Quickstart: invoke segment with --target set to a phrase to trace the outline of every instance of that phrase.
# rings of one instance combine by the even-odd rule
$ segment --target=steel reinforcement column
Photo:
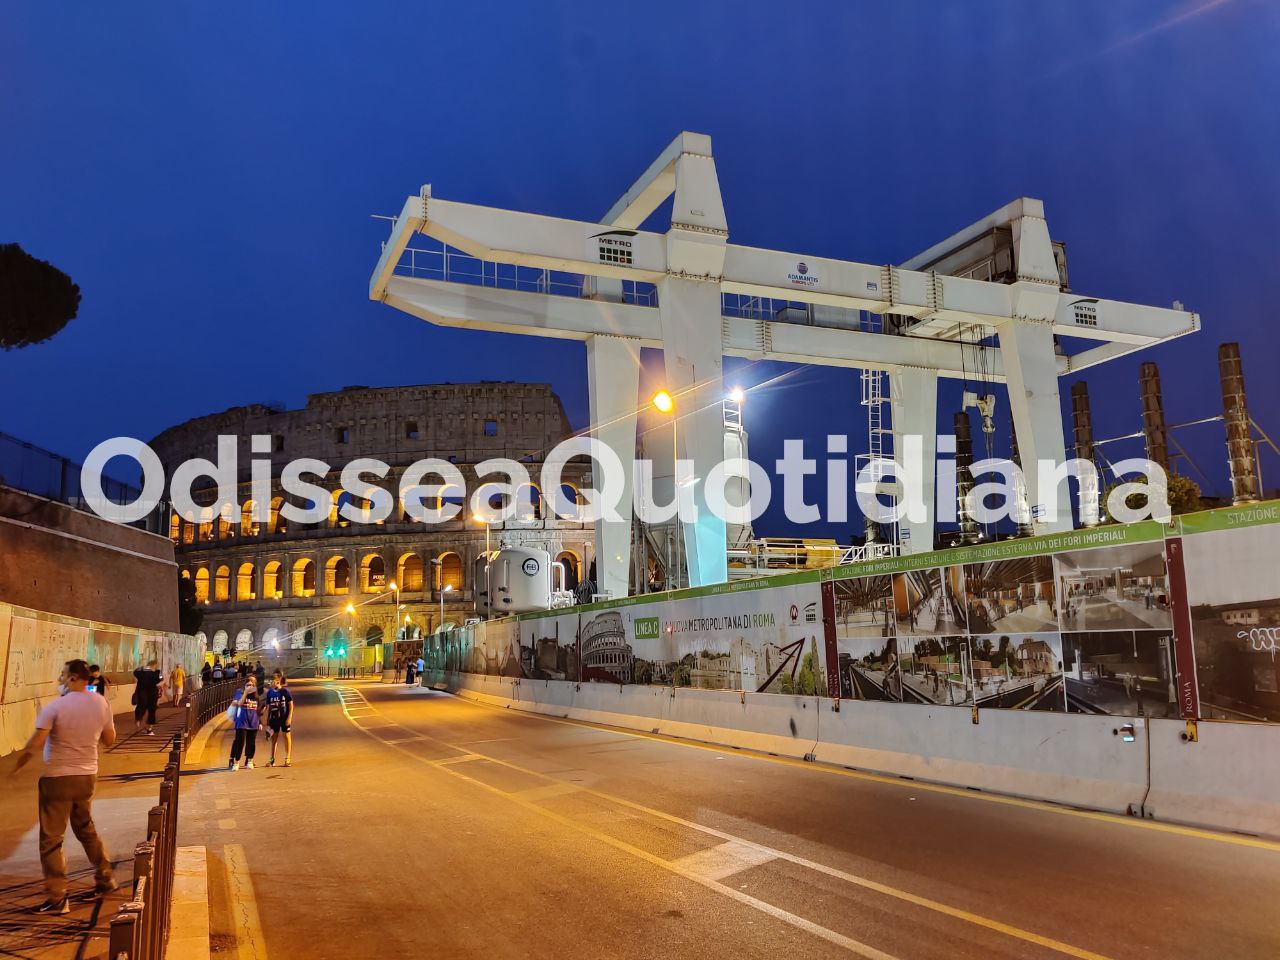
[[[1260,497],[1257,467],[1251,433],[1251,423],[1247,408],[1239,345],[1234,342],[1220,344],[1218,354],[1224,418],[1234,504],[1256,502]]]

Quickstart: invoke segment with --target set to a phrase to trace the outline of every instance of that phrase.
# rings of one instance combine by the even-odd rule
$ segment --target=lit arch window
[[[242,508],[240,525],[242,536],[249,537],[255,537],[259,535],[260,529],[259,522],[254,518],[255,504],[253,500],[246,500]]]
[[[230,599],[230,571],[229,567],[225,565],[221,565],[215,570],[213,586],[215,601],[226,601]]]
[[[361,562],[361,591],[365,593],[377,593],[385,589],[387,581],[385,569],[385,563],[382,557],[376,554],[371,554],[364,557]]]
[[[421,556],[411,553],[407,553],[400,557],[397,566],[397,572],[396,581],[402,593],[410,593],[423,591],[424,585],[424,565]]]
[[[201,568],[196,572],[195,579],[195,593],[196,601],[200,603],[207,603],[209,599],[210,574],[207,568]]]
[[[325,575],[325,594],[330,595],[343,595],[349,593],[350,565],[344,556],[333,556],[326,562]]]
[[[443,553],[437,558],[439,562],[435,566],[435,586],[438,591],[449,587],[452,591],[460,591],[462,587],[462,577],[463,571],[461,557],[452,551]]]
[[[299,560],[294,564],[292,572],[292,595],[296,597],[313,597],[315,593],[315,563],[309,559],[304,558]]]
[[[242,601],[256,599],[255,582],[255,569],[253,564],[248,561],[240,565],[237,574],[237,588],[236,599]]]
[[[282,564],[278,561],[269,561],[263,568],[263,591],[264,597],[278,599],[283,598],[283,587]]]
[[[566,549],[560,552],[556,558],[557,562],[562,563],[565,571],[565,588],[573,591],[581,580],[581,559],[575,551]]]
[[[516,519],[526,522],[540,520],[542,516],[542,498],[540,489],[536,485],[531,484],[522,484],[517,488],[515,512]]]
[[[170,514],[169,523],[169,538],[176,544],[180,542],[181,534],[181,517],[175,512]]]
[[[272,534],[284,534],[286,531],[286,525],[283,517],[280,512],[284,502],[283,497],[275,497],[270,501],[268,528],[268,532]]]

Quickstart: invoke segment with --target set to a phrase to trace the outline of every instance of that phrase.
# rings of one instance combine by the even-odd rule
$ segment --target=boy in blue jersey
[[[291,750],[292,746],[291,727],[295,701],[287,687],[287,679],[282,673],[277,672],[266,695],[267,713],[267,721],[270,732],[271,752],[268,766],[274,766],[276,761],[276,750],[279,739],[283,734],[285,745],[283,765],[287,767],[291,766]]]

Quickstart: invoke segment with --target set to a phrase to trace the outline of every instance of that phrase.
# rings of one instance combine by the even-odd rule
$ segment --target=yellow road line
[[[754,850],[761,855],[781,859],[866,889],[985,928],[1016,939],[1042,946],[1078,960],[1110,960],[1106,956],[981,915],[850,873],[619,797],[581,786],[582,793]],[[704,875],[694,868],[663,859],[528,801],[469,776],[439,761],[427,760],[404,748],[382,742],[430,766],[478,785],[496,794],[678,874],[744,902],[782,919],[793,916]],[[490,762],[553,783],[563,783],[559,779],[492,756],[477,754]],[[875,955],[886,956],[857,941],[851,941],[856,947],[874,951]],[[457,750],[452,744],[434,737],[427,738]],[[356,728],[376,739],[382,739],[352,723]],[[803,920],[805,930],[815,925]],[[842,935],[817,927],[842,939]],[[855,947],[840,943],[847,948],[859,952]],[[834,943],[839,941],[824,937]]]
[[[1171,823],[1145,820],[1101,811],[1079,809],[1046,802],[889,775],[849,769],[825,762],[811,762],[750,749],[695,741],[664,734],[632,730],[600,723],[564,717],[553,717],[519,709],[519,715],[548,722],[588,728],[685,747],[798,767],[809,771],[895,786],[900,788],[934,793],[1109,823],[1116,825],[1156,831],[1223,843],[1280,852],[1280,842],[1247,835],[1229,833]],[[461,696],[457,698],[471,705],[511,716],[511,710]]]

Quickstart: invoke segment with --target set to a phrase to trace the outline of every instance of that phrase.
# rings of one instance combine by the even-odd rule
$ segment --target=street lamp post
[[[675,402],[671,394],[665,390],[660,390],[652,397],[652,405],[659,413],[672,415],[673,452],[672,475],[672,495],[676,510],[674,518],[675,558],[673,563],[669,548],[667,567],[667,589],[669,590],[678,585],[678,569],[680,562],[681,536],[678,473],[678,416],[675,412]]]

